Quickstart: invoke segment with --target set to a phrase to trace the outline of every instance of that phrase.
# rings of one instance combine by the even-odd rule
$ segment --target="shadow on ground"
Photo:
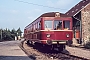
[[[31,59],[26,56],[0,56],[0,60],[29,60]]]
[[[42,44],[38,44],[34,45],[26,44],[31,47],[32,47],[42,53],[52,54],[50,53],[55,54],[61,53],[61,51],[53,50],[48,49],[48,46],[44,46],[43,48]],[[66,48],[62,53],[70,54],[68,50],[67,52]]]

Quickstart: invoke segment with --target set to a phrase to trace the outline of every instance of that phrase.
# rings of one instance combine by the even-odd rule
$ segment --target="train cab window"
[[[70,21],[63,21],[64,29],[65,30],[69,30],[70,28]]]
[[[62,30],[62,20],[57,20],[55,21],[54,22],[54,30]]]
[[[52,29],[52,22],[54,21],[50,20],[45,20],[45,21],[44,25],[45,23],[44,28],[47,29]]]

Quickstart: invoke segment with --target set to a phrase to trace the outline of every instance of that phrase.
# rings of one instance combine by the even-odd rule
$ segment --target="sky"
[[[0,30],[2,28],[3,29],[8,28],[9,29],[13,29],[13,28],[17,30],[19,27],[20,27],[23,32],[26,25],[27,26],[29,24],[42,14],[49,12],[57,12],[64,13],[71,9],[73,7],[79,2],[82,0],[0,0]]]

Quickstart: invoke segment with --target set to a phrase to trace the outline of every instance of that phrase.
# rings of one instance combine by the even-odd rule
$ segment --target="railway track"
[[[27,45],[25,41],[22,41],[20,45],[19,45],[22,50],[31,58],[34,60],[89,60],[85,58],[72,55],[69,54],[69,52],[63,53],[64,52],[52,51],[48,51],[45,47],[45,49],[41,47],[42,48],[38,47],[41,45],[34,46],[30,45]]]

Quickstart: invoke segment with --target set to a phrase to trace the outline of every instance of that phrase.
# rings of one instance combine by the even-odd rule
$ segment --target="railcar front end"
[[[44,29],[40,30],[40,35],[41,33],[40,37],[42,37],[40,39],[41,43],[45,44],[50,46],[50,44],[52,48],[56,48],[56,46],[59,50],[63,50],[63,47],[65,50],[65,45],[66,43],[71,44],[72,42],[73,35],[72,26],[72,18],[68,17],[70,18],[63,17],[65,18],[55,18],[57,19],[53,18],[55,19],[49,18],[51,19],[47,18],[44,18],[43,23],[43,28]]]
[[[66,44],[69,40],[72,41],[72,30],[52,30],[48,31],[44,30],[41,30],[41,40],[43,44],[49,44],[47,45],[56,44]]]
[[[67,15],[55,12],[51,12],[53,13],[46,13],[42,15],[30,24],[29,25],[25,27],[24,34],[24,38],[26,39],[28,43],[33,43],[31,44],[36,43],[38,43],[43,44],[51,47],[48,47],[54,49],[54,48],[58,48],[58,50],[62,50],[65,49],[65,45],[66,43],[71,44],[72,42],[73,35],[72,24],[72,17],[68,17]]]

